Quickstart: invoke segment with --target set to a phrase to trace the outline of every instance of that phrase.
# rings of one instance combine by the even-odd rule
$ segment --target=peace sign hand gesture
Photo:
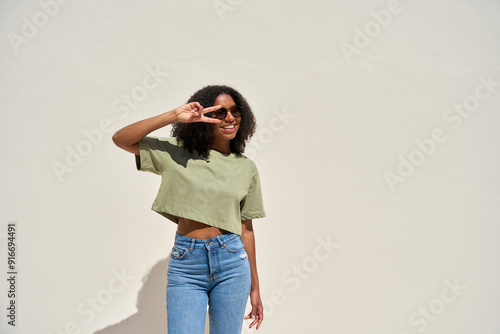
[[[174,109],[174,113],[176,116],[178,122],[187,123],[197,122],[220,123],[222,120],[206,117],[205,114],[219,109],[220,109],[222,105],[218,105],[204,109],[198,102],[192,102],[181,106]]]

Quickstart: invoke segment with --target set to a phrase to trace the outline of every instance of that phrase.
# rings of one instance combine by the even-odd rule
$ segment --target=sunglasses
[[[222,108],[219,109],[205,114],[206,117],[212,118],[216,118],[220,120],[224,120],[227,116],[227,112],[230,111],[233,117],[237,118],[241,117],[241,107],[236,105],[234,105],[228,109],[220,107]]]

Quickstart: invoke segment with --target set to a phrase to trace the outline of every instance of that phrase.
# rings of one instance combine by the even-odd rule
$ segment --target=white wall
[[[1,333],[91,333],[106,334],[165,333],[165,274],[176,225],[150,210],[161,178],[155,175],[136,171],[133,155],[117,148],[110,139],[113,132],[127,124],[168,111],[186,102],[193,92],[208,84],[229,84],[242,92],[252,106],[259,126],[247,153],[258,164],[268,218],[255,220],[258,266],[266,317],[258,333],[412,334],[417,333],[499,333],[500,281],[499,211],[500,189],[499,163],[500,49],[500,2],[492,0],[300,1],[211,0],[207,1],[2,1],[0,5],[1,170],[0,255],[2,272],[7,276],[7,223],[16,222],[16,328],[6,325],[8,281],[1,282]],[[141,97],[143,79],[155,68],[158,85]],[[135,93],[129,108],[121,99]],[[169,136],[170,127],[152,133]],[[330,243],[330,253],[321,246]]]

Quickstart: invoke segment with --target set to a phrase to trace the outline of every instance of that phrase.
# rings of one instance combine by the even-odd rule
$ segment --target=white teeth
[[[235,127],[234,125],[230,125],[232,126],[222,127],[225,129],[231,129]]]

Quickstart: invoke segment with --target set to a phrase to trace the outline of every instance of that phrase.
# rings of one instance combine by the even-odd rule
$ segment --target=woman
[[[226,334],[241,333],[243,319],[254,319],[248,328],[256,325],[257,330],[263,321],[263,307],[260,296],[252,219],[265,217],[258,170],[252,160],[243,155],[246,143],[255,132],[255,118],[245,98],[238,91],[226,86],[207,86],[195,93],[186,104],[165,113],[129,125],[117,131],[112,138],[118,147],[135,154],[137,170],[153,172],[162,176],[160,189],[151,209],[178,224],[167,273],[167,311],[168,333],[173,334],[185,333],[196,334],[204,332],[207,303],[209,308],[210,334]],[[173,123],[171,137],[160,138],[147,136],[150,132]],[[243,316],[249,294],[252,307],[251,313]]]

